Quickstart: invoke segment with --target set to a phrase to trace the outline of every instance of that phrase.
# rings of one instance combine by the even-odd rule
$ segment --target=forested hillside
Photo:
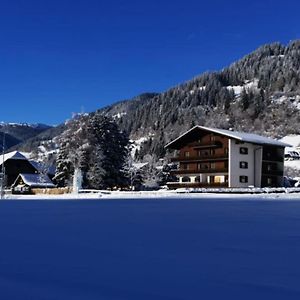
[[[286,46],[276,43],[263,46],[230,66],[218,72],[206,73],[189,81],[160,94],[145,94],[130,101],[118,103],[112,106],[99,110],[99,112],[113,116],[124,130],[128,131],[133,139],[146,138],[136,158],[141,160],[145,154],[150,153],[160,157],[164,154],[164,145],[172,139],[196,124],[222,128],[231,128],[242,131],[249,131],[274,137],[281,137],[287,134],[300,133],[300,116],[299,112],[300,102],[300,41],[294,41]]]
[[[135,141],[135,159],[142,161],[148,153],[156,160],[164,156],[164,145],[183,132],[196,124],[228,129],[232,128],[239,131],[254,132],[278,138],[288,134],[300,133],[300,40],[292,42],[286,46],[276,43],[263,46],[223,70],[216,72],[205,73],[193,79],[161,93],[150,93],[144,94],[127,101],[122,101],[108,107],[100,109],[97,113],[112,117],[118,124],[120,128],[128,133],[131,139]],[[33,145],[37,146],[40,142],[51,141],[65,129],[62,125],[58,131],[52,129],[52,134],[47,135],[47,131],[40,137],[35,137]]]

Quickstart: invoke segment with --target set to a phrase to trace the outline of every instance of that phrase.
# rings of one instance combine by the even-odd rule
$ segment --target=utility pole
[[[5,198],[4,197],[5,192],[4,189],[5,173],[4,159],[5,149],[5,132],[3,132],[2,149],[2,162],[1,179],[1,199]]]

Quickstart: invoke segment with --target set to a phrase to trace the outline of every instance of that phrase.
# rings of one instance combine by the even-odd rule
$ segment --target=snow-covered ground
[[[298,151],[296,152],[300,153],[300,147],[299,149],[300,143],[300,135],[289,135],[284,137],[279,141],[292,145],[291,146],[293,147],[286,147],[285,149],[285,153],[289,153],[291,151]],[[295,169],[300,170],[300,160],[286,160],[284,163],[285,167],[289,167]]]
[[[283,95],[282,96],[274,98],[273,96],[273,101],[280,104],[281,103],[287,102],[289,101],[294,106],[298,109],[300,109],[300,95],[289,96]]]
[[[256,79],[252,81],[246,81],[244,85],[234,86],[227,86],[227,89],[232,89],[237,97],[240,96],[241,93],[243,89],[247,90],[252,89],[256,90],[258,85],[258,79]]]
[[[223,193],[220,191],[215,193],[211,192],[192,192],[184,189],[175,191],[164,190],[160,191],[140,191],[136,192],[120,191],[111,191],[113,192],[104,191],[96,193],[65,194],[59,195],[6,195],[4,199],[15,200],[52,200],[75,200],[96,199],[100,200],[105,199],[176,199],[212,199],[216,198],[225,199],[277,199],[289,199],[300,200],[300,188],[298,189],[284,189],[280,192],[272,192],[272,190],[263,193],[259,193],[258,189],[252,193],[249,192],[245,189],[241,189],[240,193],[235,192],[231,193]]]
[[[300,299],[300,234],[300,201],[250,201],[246,198],[241,201],[235,201],[234,195],[232,199],[213,198],[200,201],[193,199],[175,199],[98,201],[0,201],[0,291],[1,299],[62,300],[118,300],[154,300],[236,299],[251,300],[255,299],[290,300]]]
[[[131,156],[134,157],[137,150],[138,151],[139,151],[141,147],[141,145],[155,135],[151,134],[147,135],[149,136],[145,136],[135,140],[131,140],[129,141],[133,144],[131,144]]]
[[[293,147],[287,147],[286,150],[296,149],[299,145],[300,147],[300,135],[290,135],[286,136],[279,140],[282,141],[280,142],[286,143],[292,146]]]

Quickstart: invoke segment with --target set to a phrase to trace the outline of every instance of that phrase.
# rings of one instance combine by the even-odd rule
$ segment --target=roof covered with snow
[[[133,168],[138,170],[143,168],[149,164],[148,162],[144,163],[133,163],[132,166]]]
[[[4,164],[2,163],[10,159],[17,160],[27,160],[27,159],[24,155],[17,151],[12,151],[14,152],[10,152],[3,155],[5,156],[1,155],[0,156],[0,165]]]
[[[37,174],[26,174],[22,173],[21,175],[20,173],[14,185],[18,182],[19,177],[21,177],[24,183],[29,186],[32,187],[50,188],[55,187],[55,186],[47,175]]]
[[[185,140],[187,136],[192,135],[196,132],[199,131],[205,131],[213,133],[222,135],[242,142],[246,142],[254,144],[265,145],[272,145],[282,147],[288,147],[292,146],[288,144],[280,141],[259,135],[250,133],[240,132],[222,129],[211,128],[202,126],[194,126],[194,127],[177,138],[165,146],[167,148],[171,148],[178,149],[178,145]]]

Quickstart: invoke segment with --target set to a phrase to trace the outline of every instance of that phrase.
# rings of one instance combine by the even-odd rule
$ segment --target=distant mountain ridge
[[[5,132],[5,149],[9,149],[10,148],[26,141],[31,138],[36,136],[45,131],[53,127],[45,124],[40,124],[18,123],[10,123],[0,122],[0,141],[2,144],[3,140],[3,136]]]
[[[135,156],[137,160],[143,160],[148,153],[156,159],[164,156],[165,152],[164,145],[177,136],[196,124],[227,129],[231,128],[238,131],[252,132],[273,137],[280,137],[290,134],[300,134],[300,40],[290,42],[287,46],[277,43],[265,45],[220,71],[205,73],[162,93],[148,93],[137,96],[130,100],[121,101],[109,106],[99,109],[96,113],[107,115],[115,119],[121,128],[129,133],[132,140],[140,141],[136,147]],[[53,139],[59,136],[68,124],[59,125],[59,129],[50,129],[31,139],[19,148],[28,149],[28,145],[35,146],[47,143],[53,146]]]

